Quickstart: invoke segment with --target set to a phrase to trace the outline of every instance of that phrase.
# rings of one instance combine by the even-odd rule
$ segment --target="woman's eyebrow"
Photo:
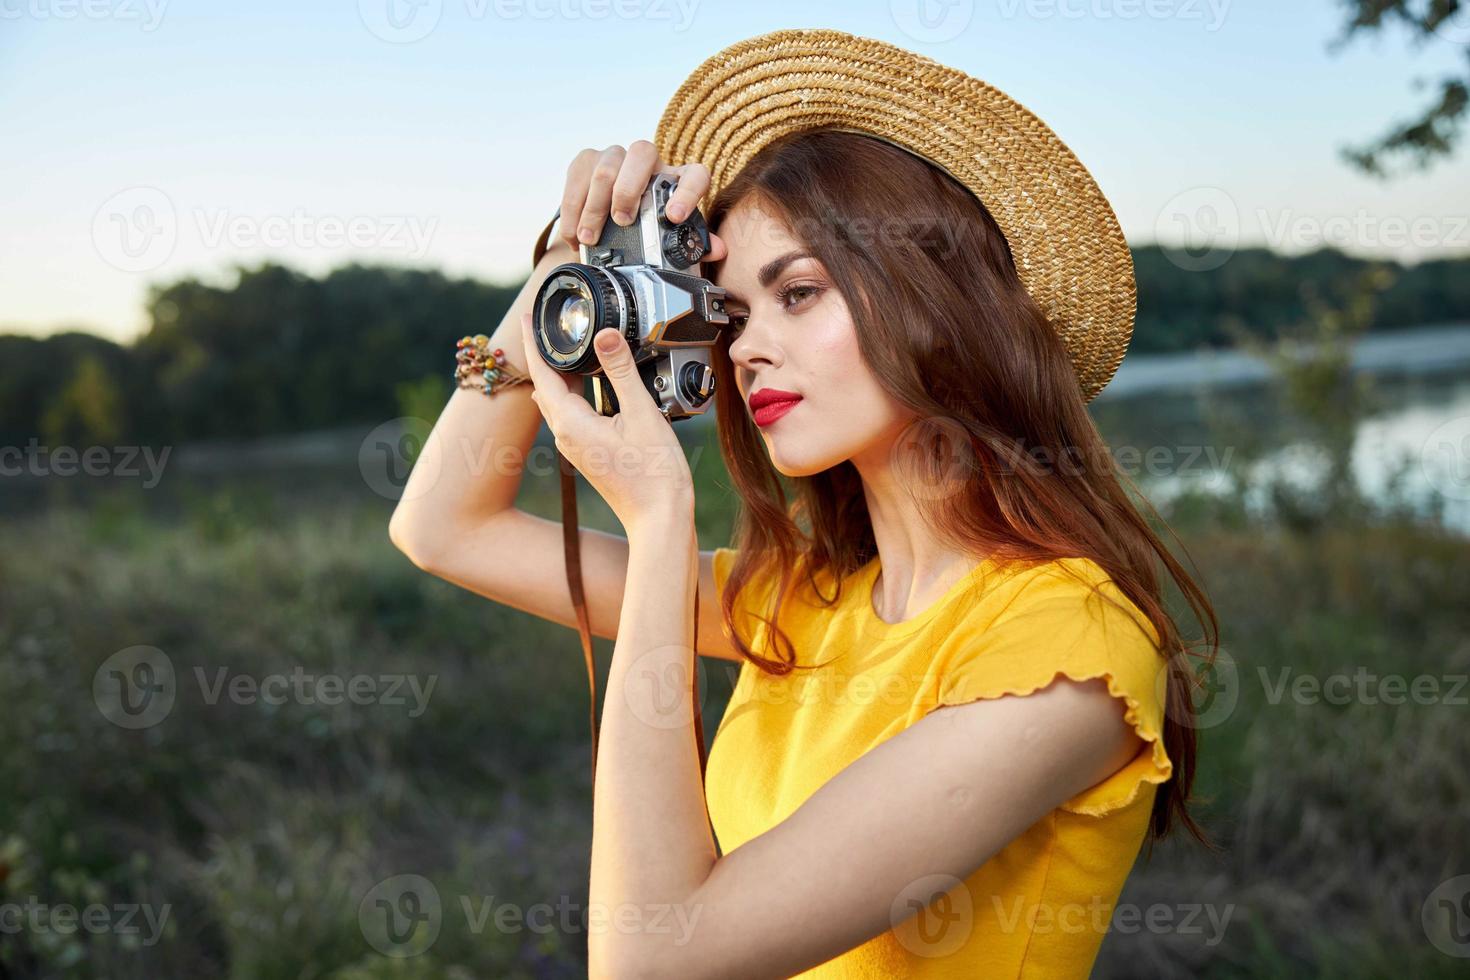
[[[784,254],[772,260],[760,268],[757,278],[761,287],[766,288],[778,277],[786,266],[800,259],[811,257],[809,253],[798,249]],[[727,288],[726,292],[728,298],[740,303],[745,303],[744,299]]]

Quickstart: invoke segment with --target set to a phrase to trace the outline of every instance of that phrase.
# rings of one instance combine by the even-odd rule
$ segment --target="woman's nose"
[[[773,365],[778,363],[781,355],[773,340],[760,331],[760,327],[753,319],[747,318],[746,325],[732,342],[729,350],[731,359],[739,366],[752,370],[757,363]]]

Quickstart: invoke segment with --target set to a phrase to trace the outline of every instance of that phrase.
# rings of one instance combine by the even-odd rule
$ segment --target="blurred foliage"
[[[89,356],[98,366],[86,379],[106,376],[119,430],[115,438],[137,443],[170,444],[199,438],[239,438],[379,422],[399,413],[398,382],[452,371],[454,342],[468,330],[494,329],[521,286],[497,286],[427,271],[348,265],[319,279],[273,264],[252,269],[241,269],[233,286],[210,285],[191,278],[151,288],[147,305],[150,327],[132,345],[121,345],[77,332],[45,337],[0,335],[0,444],[19,444],[43,431],[42,418],[72,419],[80,414],[77,403],[100,394],[82,384],[65,385]],[[421,407],[433,400],[427,386],[417,396]]]
[[[1392,273],[1392,280],[1378,298],[1373,319],[1364,329],[1381,330],[1470,321],[1470,258],[1429,260],[1406,268],[1395,263],[1353,258],[1331,247],[1287,259],[1260,247],[1236,250],[1219,268],[1186,272],[1176,265],[1166,247],[1148,246],[1133,250],[1138,292],[1138,313],[1129,353],[1158,353],[1233,348],[1245,337],[1266,342],[1290,337],[1293,327],[1314,314],[1313,298],[1334,306],[1350,303],[1364,276]]]
[[[1470,14],[1463,0],[1341,0],[1349,16],[1341,34],[1328,43],[1328,51],[1337,52],[1359,33],[1380,33],[1388,22],[1402,25],[1420,47],[1430,41],[1454,45],[1467,61],[1464,70],[1441,77],[1430,103],[1414,118],[1393,127],[1385,134],[1359,148],[1344,148],[1343,158],[1365,172],[1380,177],[1389,176],[1385,163],[1388,158],[1403,158],[1409,167],[1420,170],[1451,156],[1459,139],[1462,120],[1470,95]]]
[[[152,288],[148,305],[150,327],[135,343],[123,346],[75,331],[43,338],[0,334],[0,445],[19,445],[41,433],[70,438],[66,444],[170,444],[204,438],[243,438],[381,422],[401,415],[433,420],[451,391],[454,341],[468,331],[495,329],[522,284],[496,286],[419,270],[351,265],[317,279],[278,265],[238,270],[238,282],[228,287],[188,279]],[[1290,258],[1262,249],[1237,250],[1220,267],[1203,272],[1182,270],[1162,247],[1148,246],[1133,251],[1140,300],[1131,353],[1172,352],[1231,346],[1239,341],[1232,324],[1248,323],[1251,337],[1272,341],[1311,313],[1306,288],[1332,303],[1345,301],[1365,271],[1392,268],[1395,280],[1377,301],[1373,330],[1470,320],[1470,258],[1434,260],[1407,267],[1352,258],[1330,247]]]

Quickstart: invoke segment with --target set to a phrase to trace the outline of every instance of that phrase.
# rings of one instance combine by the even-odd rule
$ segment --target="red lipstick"
[[[797,405],[802,397],[796,393],[772,388],[762,388],[749,395],[748,403],[753,415],[753,419],[758,426],[764,427],[771,424],[784,415]]]

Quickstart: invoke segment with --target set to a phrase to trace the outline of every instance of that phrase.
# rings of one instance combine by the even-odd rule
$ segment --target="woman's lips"
[[[790,411],[802,400],[798,398],[771,403],[753,411],[753,419],[758,426],[763,427],[770,425]]]

